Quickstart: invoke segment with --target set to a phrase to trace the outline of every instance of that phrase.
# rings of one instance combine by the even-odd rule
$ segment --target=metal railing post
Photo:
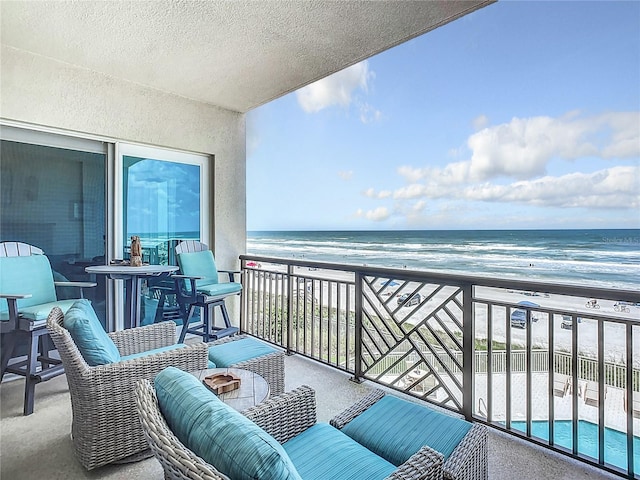
[[[285,342],[286,354],[288,355],[292,355],[291,347],[292,341],[293,330],[292,323],[292,315],[294,302],[293,299],[294,295],[293,274],[293,265],[289,264],[287,267],[288,285],[287,313],[286,319],[287,327],[286,344]]]
[[[474,367],[475,363],[474,352],[474,329],[473,306],[473,288],[471,284],[465,284],[462,289],[463,297],[463,306],[462,310],[463,318],[463,378],[462,401],[462,412],[467,420],[471,420],[473,416],[474,378]]]
[[[359,383],[362,381],[362,340],[363,336],[362,333],[363,325],[362,316],[363,301],[362,297],[363,293],[363,274],[360,272],[355,272],[355,340],[354,351],[355,355],[354,376],[352,380]]]

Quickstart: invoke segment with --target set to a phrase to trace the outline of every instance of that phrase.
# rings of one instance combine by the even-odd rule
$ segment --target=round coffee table
[[[257,405],[265,400],[269,397],[270,391],[269,385],[265,379],[259,375],[248,370],[233,368],[214,368],[191,372],[201,381],[207,376],[219,373],[231,373],[240,378],[240,385],[237,389],[217,395],[222,401],[238,411],[243,411],[249,408]]]

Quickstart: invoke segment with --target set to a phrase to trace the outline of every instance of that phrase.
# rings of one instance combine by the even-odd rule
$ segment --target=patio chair
[[[179,341],[183,342],[187,332],[202,336],[205,342],[236,334],[240,330],[231,324],[225,304],[225,300],[228,296],[241,294],[242,285],[235,281],[234,274],[241,272],[235,271],[218,270],[212,252],[206,244],[196,241],[183,241],[175,247],[177,261],[180,268],[180,274],[174,275],[176,299],[183,314],[183,325]],[[220,308],[224,323],[224,327],[215,327],[214,307]],[[197,308],[202,308],[202,321],[195,326],[189,325]],[[227,273],[229,277],[229,282],[219,282],[219,273]]]
[[[23,414],[30,415],[34,409],[35,385],[65,372],[60,360],[49,355],[52,349],[46,322],[47,316],[53,307],[58,307],[65,311],[74,303],[76,299],[58,300],[55,287],[78,287],[82,298],[82,288],[96,286],[93,282],[56,282],[49,260],[40,248],[20,242],[1,242],[0,247],[0,298],[7,300],[0,303],[0,332],[2,336],[2,353],[0,371],[0,380],[8,372],[25,377],[25,390]],[[9,364],[11,359],[23,356],[27,359]]]
[[[165,479],[192,479],[223,480],[242,478],[325,480],[331,478],[340,478],[354,480],[436,480],[442,478],[442,455],[427,449],[422,449],[401,466],[396,467],[328,424],[316,422],[315,391],[306,385],[274,397],[241,413],[224,404],[211,392],[193,377],[167,368],[156,377],[154,384],[147,380],[140,381],[136,388],[136,403],[142,426],[152,451],[164,469]]]
[[[136,413],[134,388],[138,379],[153,379],[157,373],[170,365],[186,371],[196,371],[207,367],[207,345],[201,342],[190,345],[176,345],[176,326],[174,322],[167,322],[109,333],[96,326],[97,318],[87,300],[76,302],[64,316],[60,308],[54,308],[48,317],[47,324],[64,365],[70,392],[73,417],[72,422],[72,438],[76,455],[81,464],[89,470],[111,463],[119,463],[137,460],[151,456]]]

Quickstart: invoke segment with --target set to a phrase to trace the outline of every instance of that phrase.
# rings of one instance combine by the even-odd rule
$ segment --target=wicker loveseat
[[[167,369],[156,377],[154,386],[149,380],[141,380],[136,387],[137,406],[142,426],[154,454],[163,467],[166,479],[240,480],[246,478],[257,478],[285,480],[331,480],[442,479],[442,455],[428,448],[421,449],[403,464],[397,467],[365,448],[329,424],[316,422],[315,392],[307,385],[277,396],[240,414],[224,404],[193,377],[173,369]]]
[[[427,406],[404,400],[376,389],[330,421],[331,425],[338,429],[358,442],[396,465],[401,464],[420,448],[430,448],[444,457],[443,478],[451,480],[484,480],[488,479],[487,448],[487,427],[481,424],[468,422],[463,419],[439,411]]]
[[[186,371],[200,370],[207,367],[207,344],[201,343],[173,348],[177,340],[175,322],[165,322],[108,334],[123,357],[121,361],[91,367],[80,352],[70,333],[64,326],[64,316],[60,308],[53,308],[47,320],[48,329],[63,362],[70,392],[73,416],[72,427],[72,437],[77,458],[85,468],[92,469],[110,463],[134,460],[151,456],[147,442],[141,428],[135,406],[135,384],[140,379],[153,379],[157,373],[169,366],[174,366]],[[158,348],[157,353],[145,354]]]

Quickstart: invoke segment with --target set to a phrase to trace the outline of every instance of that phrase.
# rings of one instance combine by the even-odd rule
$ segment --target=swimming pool
[[[626,434],[617,430],[605,427],[604,437],[605,447],[605,462],[616,466],[627,471],[627,441]],[[598,460],[598,425],[584,420],[578,420],[578,452]],[[572,448],[572,420],[557,420],[554,424],[554,444],[570,449]],[[549,441],[549,421],[544,421],[532,421],[531,432],[533,436]],[[634,435],[634,468],[637,473],[640,469],[640,438]],[[513,421],[512,428],[526,433],[526,421]]]

